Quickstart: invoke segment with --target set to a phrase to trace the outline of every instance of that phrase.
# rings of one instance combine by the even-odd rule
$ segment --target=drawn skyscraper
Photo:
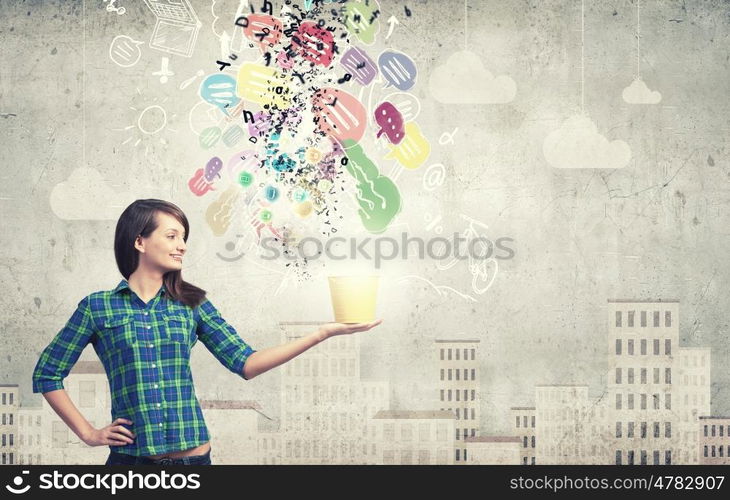
[[[677,421],[675,410],[677,365],[675,355],[678,349],[679,329],[678,300],[643,300],[609,299],[607,311],[609,328],[608,340],[609,358],[608,394],[611,405],[615,430],[613,440],[614,460],[616,464],[670,464],[676,461],[676,426],[672,429],[672,423]]]
[[[473,339],[436,339],[436,354],[439,373],[438,389],[439,393],[440,411],[453,411],[456,417],[455,428],[455,463],[460,463],[468,459],[463,438],[479,436],[480,407],[479,382],[479,366],[477,352],[480,341]]]

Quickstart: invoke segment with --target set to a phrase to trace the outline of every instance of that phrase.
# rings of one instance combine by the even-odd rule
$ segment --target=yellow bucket
[[[339,323],[363,323],[375,321],[376,298],[379,280],[379,276],[333,276],[328,278],[335,321]]]

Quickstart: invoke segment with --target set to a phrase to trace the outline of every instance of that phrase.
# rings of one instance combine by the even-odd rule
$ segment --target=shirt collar
[[[112,294],[116,294],[124,290],[124,289],[128,289],[131,291],[128,281],[126,279],[122,279],[116,287],[112,292]],[[166,288],[164,282],[163,283],[159,292],[158,290],[158,294],[166,293]]]

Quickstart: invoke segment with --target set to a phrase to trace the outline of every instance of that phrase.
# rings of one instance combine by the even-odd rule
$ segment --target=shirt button
[[[157,407],[161,407],[161,403],[157,403],[156,405]]]
[[[149,344],[149,347],[152,348],[154,347],[154,344]]]
[[[156,364],[154,363],[152,363],[151,367],[154,368],[156,367]]]
[[[158,388],[159,387],[158,384],[154,384],[154,388]]]
[[[147,324],[146,329],[150,329],[151,327],[152,326],[148,325]]]
[[[148,315],[148,312],[146,312],[142,313],[146,316]]]
[[[159,427],[162,427],[164,425],[161,423],[159,423]]]

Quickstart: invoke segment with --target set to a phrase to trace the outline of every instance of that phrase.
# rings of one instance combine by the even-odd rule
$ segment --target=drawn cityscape
[[[437,407],[390,410],[390,381],[361,380],[360,374],[360,348],[358,335],[331,338],[281,367],[281,415],[271,415],[255,401],[200,400],[211,434],[212,456],[215,464],[412,464],[416,465],[569,464],[663,465],[668,464],[730,464],[730,417],[711,416],[711,349],[679,346],[679,300],[607,300],[607,385],[599,397],[590,397],[587,384],[536,385],[533,405],[504,408],[511,414],[512,432],[506,436],[482,435],[478,426],[482,396],[480,389],[480,339],[436,338],[432,348],[433,378],[438,381]],[[1,464],[103,464],[109,447],[88,447],[79,440],[44,401],[42,407],[24,407],[17,385],[0,385],[2,421]],[[80,360],[65,381],[65,388],[76,405],[93,426],[109,421],[111,411],[108,383],[101,363]],[[284,343],[307,333],[317,322],[280,322]]]

